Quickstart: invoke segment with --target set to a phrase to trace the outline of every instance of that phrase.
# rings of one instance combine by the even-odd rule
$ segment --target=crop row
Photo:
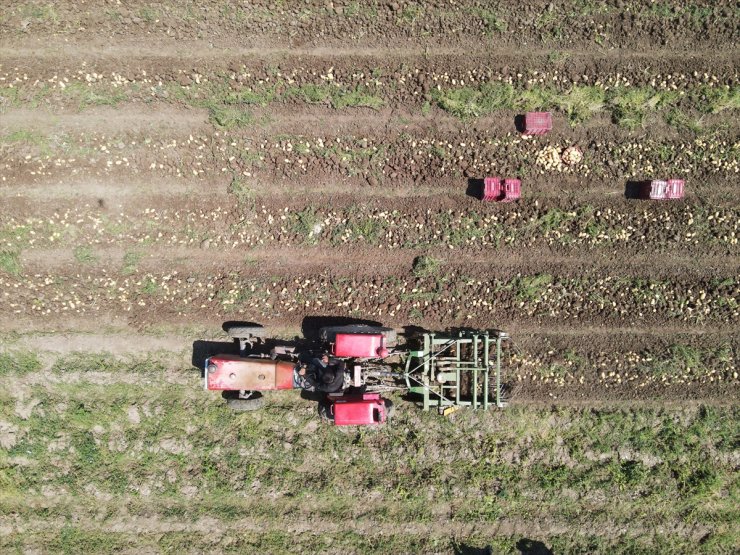
[[[98,73],[87,68],[31,77],[23,70],[4,74],[0,95],[8,106],[66,105],[81,108],[98,105],[114,105],[124,102],[150,102],[154,100],[180,103],[208,109],[215,124],[225,128],[252,125],[254,120],[248,108],[276,103],[324,104],[335,108],[354,107],[379,108],[387,104],[415,104],[427,111],[434,105],[462,119],[481,117],[502,110],[554,109],[562,112],[572,124],[582,123],[604,110],[614,122],[624,127],[633,128],[643,125],[651,112],[660,111],[671,122],[692,122],[697,114],[739,109],[740,97],[736,73],[722,81],[715,75],[705,73],[657,75],[638,85],[618,71],[611,75],[581,75],[576,80],[556,70],[552,73],[529,70],[522,73],[494,73],[489,68],[469,69],[462,75],[414,69],[387,79],[380,68],[349,68],[343,76],[332,65],[322,69],[300,68],[287,72],[271,69],[264,77],[252,75],[255,70],[233,63],[233,70],[224,74],[179,73],[174,79],[140,70],[134,75],[125,76],[118,72]]]
[[[488,325],[513,320],[556,320],[560,323],[594,319],[633,322],[734,323],[740,316],[740,284],[733,278],[698,279],[663,279],[612,277],[570,277],[547,274],[518,274],[512,278],[472,277],[449,271],[434,276],[353,278],[322,275],[275,276],[270,278],[242,277],[237,274],[195,275],[136,273],[130,276],[110,275],[106,272],[74,275],[40,274],[0,278],[1,294],[0,305],[7,314],[39,315],[111,313],[179,317],[205,313],[225,317],[230,314],[259,319],[296,320],[304,315],[327,312],[337,315],[384,319],[390,323],[433,322],[447,325],[473,323]]]
[[[622,206],[601,208],[588,205],[572,208],[536,202],[521,206],[476,208],[405,206],[351,202],[343,207],[341,202],[308,205],[298,210],[289,206],[267,206],[252,198],[252,204],[181,209],[149,208],[116,214],[89,207],[69,208],[46,215],[10,216],[0,226],[0,249],[9,257],[26,249],[68,246],[83,247],[118,245],[135,253],[152,246],[217,248],[237,252],[243,248],[270,246],[345,245],[369,245],[391,250],[436,248],[488,251],[496,246],[551,247],[565,250],[585,247],[643,249],[645,244],[653,244],[653,252],[701,246],[701,252],[714,251],[737,253],[740,221],[737,210],[729,208],[711,209],[702,206],[648,207],[644,209]]]
[[[44,134],[32,131],[14,131],[0,137],[4,155],[0,170],[0,179],[7,184],[19,179],[44,181],[87,175],[121,177],[131,174],[209,179],[219,176],[235,180],[237,186],[247,190],[256,178],[298,178],[317,174],[359,178],[373,185],[381,184],[391,186],[413,182],[434,186],[464,177],[481,177],[490,173],[515,174],[522,178],[571,174],[581,179],[614,179],[617,188],[630,178],[649,178],[656,175],[693,177],[734,176],[740,171],[740,144],[720,133],[684,141],[653,139],[626,141],[622,139],[587,139],[580,146],[584,153],[583,162],[570,166],[561,159],[561,153],[572,143],[548,138],[526,138],[508,133],[503,136],[482,132],[470,132],[429,134],[404,132],[385,136],[319,136],[282,134],[268,138],[254,138],[231,132],[197,135],[152,136],[148,133],[104,134]]]
[[[737,354],[729,343],[717,347],[697,347],[681,344],[673,344],[667,350],[623,351],[601,351],[593,353],[581,353],[576,349],[571,348],[559,353],[552,351],[545,353],[534,353],[518,350],[506,361],[506,377],[517,382],[546,384],[555,388],[551,393],[555,398],[564,392],[571,394],[578,390],[578,384],[596,384],[610,388],[650,388],[654,386],[680,386],[693,384],[730,383],[740,384],[738,380]]]

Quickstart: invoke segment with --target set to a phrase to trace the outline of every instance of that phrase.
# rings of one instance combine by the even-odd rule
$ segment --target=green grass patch
[[[339,109],[347,107],[366,107],[378,110],[384,105],[384,100],[380,97],[371,93],[369,89],[359,86],[352,90],[342,92],[332,97],[332,104],[334,108]]]
[[[36,19],[42,21],[46,21],[54,24],[58,23],[59,17],[53,3],[46,4],[27,4],[22,7],[21,14],[25,17]]]
[[[473,14],[481,19],[482,23],[483,23],[486,34],[490,34],[504,32],[508,29],[508,24],[505,19],[502,18],[497,11],[489,8],[473,8]]]
[[[690,98],[701,112],[714,114],[729,110],[736,110],[740,109],[740,87],[720,86],[713,86],[705,85],[690,93]]]
[[[92,106],[115,106],[127,99],[127,93],[121,90],[116,89],[90,86],[89,84],[80,82],[73,82],[68,84],[62,89],[61,93],[63,97],[77,103],[79,110]]]
[[[17,276],[21,274],[21,265],[18,251],[6,250],[0,250],[0,270],[1,270],[9,274]]]
[[[690,106],[684,105],[679,110],[679,102],[682,98],[677,91],[666,91],[648,87],[620,87],[607,90],[597,86],[577,85],[564,92],[547,86],[537,86],[525,89],[519,89],[507,83],[491,82],[475,87],[466,86],[432,91],[434,102],[442,109],[464,120],[487,116],[499,110],[526,111],[541,110],[556,110],[565,114],[571,124],[576,125],[585,122],[601,112],[608,112],[613,122],[622,127],[633,129],[644,125],[648,116],[654,112],[670,110],[672,120],[677,121],[690,118],[684,110],[694,108],[707,113],[717,113],[727,110],[737,110],[740,106],[740,89],[736,87],[701,87],[689,93]]]
[[[320,218],[315,209],[310,207],[303,210],[289,214],[288,221],[288,230],[301,238],[303,242],[310,243],[316,243],[321,230],[320,225]]]
[[[36,354],[30,351],[10,350],[12,351],[0,352],[0,375],[15,374],[24,374],[34,372],[41,369],[41,364]]]
[[[414,259],[412,269],[413,275],[418,278],[425,278],[438,275],[440,272],[440,267],[441,261],[433,257],[425,255],[423,255]]]
[[[52,150],[47,136],[36,131],[28,130],[17,130],[4,135],[0,141],[0,142],[8,144],[17,143],[23,143],[37,147],[40,154],[44,156],[51,154]]]
[[[218,127],[225,129],[243,128],[254,124],[254,117],[250,110],[234,106],[228,106],[210,103],[207,107],[209,115],[209,120]]]
[[[81,264],[91,264],[97,261],[97,257],[93,252],[90,246],[85,245],[74,248],[74,257],[77,262]]]
[[[139,252],[135,251],[129,251],[124,254],[122,264],[122,268],[121,270],[124,275],[130,275],[136,272],[138,264],[143,256],[143,254]]]
[[[370,89],[364,86],[358,86],[353,89],[346,89],[337,85],[319,84],[305,84],[298,87],[288,87],[280,98],[285,99],[296,99],[310,104],[327,103],[337,110],[349,107],[367,107],[375,109],[379,109],[385,104],[384,100]]]
[[[255,199],[255,193],[246,183],[237,177],[234,177],[228,187],[228,193],[232,195],[236,198],[238,204],[243,205],[249,205],[254,207]]]
[[[548,274],[540,274],[531,276],[521,276],[514,279],[512,283],[513,290],[517,299],[521,301],[532,301],[542,296],[554,279],[552,275]]]

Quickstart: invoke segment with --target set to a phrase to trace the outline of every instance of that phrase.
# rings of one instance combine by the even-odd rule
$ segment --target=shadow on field
[[[644,189],[647,181],[630,180],[626,182],[624,195],[626,199],[644,199]]]
[[[308,316],[303,319],[301,326],[301,330],[304,337],[309,341],[320,341],[320,330],[322,327],[335,326],[356,325],[381,326],[383,325],[376,321],[347,317],[325,316]]]
[[[223,331],[228,333],[229,329],[233,327],[250,327],[263,328],[264,326],[256,322],[248,321],[225,321],[222,326]]]
[[[525,115],[521,114],[520,114],[516,116],[515,115],[514,122],[516,130],[520,133],[524,133],[526,129],[526,124]]]
[[[211,341],[195,340],[192,346],[192,365],[200,370],[202,377],[204,370],[205,360],[209,357],[221,354],[239,355],[239,345],[234,341]]]
[[[493,551],[491,547],[487,546],[482,548],[471,547],[467,545],[455,543],[453,547],[454,551],[452,552],[456,555],[492,555]]]
[[[466,195],[478,200],[482,199],[484,190],[484,179],[476,178],[469,178],[467,184]]]
[[[549,549],[543,542],[526,538],[522,538],[517,542],[516,547],[519,551],[521,555],[554,555],[552,550]]]
[[[516,548],[520,555],[554,555],[553,551],[547,548],[545,544],[539,541],[526,538],[521,538],[516,544]],[[479,548],[453,542],[454,555],[493,555],[493,548],[489,546]]]

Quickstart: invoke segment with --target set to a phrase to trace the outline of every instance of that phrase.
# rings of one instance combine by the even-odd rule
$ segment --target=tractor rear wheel
[[[227,332],[230,337],[238,339],[243,338],[265,338],[268,334],[268,329],[262,326],[256,325],[250,326],[233,326],[228,328]]]
[[[330,343],[334,343],[336,339],[336,334],[381,334],[384,338],[385,347],[394,347],[397,343],[397,334],[395,329],[386,327],[372,326],[361,324],[326,327],[320,329],[320,338],[323,342]]]
[[[395,409],[394,405],[390,400],[386,399],[384,399],[386,418],[386,420],[390,420],[394,417],[395,413]]]

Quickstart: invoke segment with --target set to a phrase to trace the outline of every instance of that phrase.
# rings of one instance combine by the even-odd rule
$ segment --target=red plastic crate
[[[502,196],[503,190],[501,182],[501,178],[497,177],[486,177],[484,180],[484,186],[482,200],[485,201],[495,201],[500,200],[499,197]]]
[[[502,202],[510,202],[516,200],[520,198],[521,186],[521,180],[513,178],[508,178],[504,180],[504,198],[501,199]]]
[[[670,179],[667,181],[668,187],[668,199],[680,199],[684,197],[684,180],[678,179]]]
[[[552,116],[550,112],[527,112],[525,116],[524,130],[524,134],[529,135],[543,135],[552,130]]]
[[[676,179],[671,179],[667,180],[653,180],[645,183],[644,190],[642,197],[653,200],[664,200],[681,199],[684,195],[684,180]]]
[[[484,180],[484,185],[482,199],[484,201],[511,202],[520,198],[521,184],[520,179],[511,178],[507,178],[502,181],[500,177],[486,177]]]
[[[652,180],[649,184],[649,192],[648,197],[652,200],[663,200],[668,198],[668,185],[667,181],[663,180]]]

